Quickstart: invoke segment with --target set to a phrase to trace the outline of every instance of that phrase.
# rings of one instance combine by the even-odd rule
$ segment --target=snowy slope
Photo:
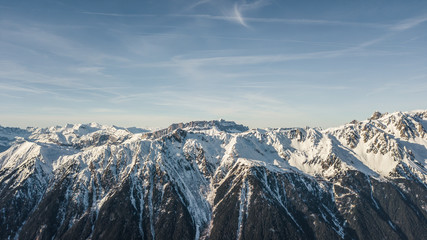
[[[313,128],[251,129],[229,121],[199,121],[172,125],[168,128],[153,132],[100,125],[95,123],[68,125],[61,127],[0,130],[10,148],[0,153],[0,224],[3,230],[0,238],[21,238],[72,239],[78,236],[85,239],[106,239],[132,238],[169,239],[173,236],[185,239],[216,239],[229,232],[229,237],[235,239],[251,238],[249,234],[259,228],[255,215],[258,210],[270,225],[258,230],[264,238],[284,237],[337,239],[352,237],[364,238],[367,233],[380,237],[402,237],[411,238],[413,230],[406,222],[387,214],[392,208],[378,191],[390,188],[389,197],[399,204],[400,209],[412,209],[415,222],[420,221],[420,228],[427,226],[426,172],[427,164],[427,110],[414,112],[385,114],[375,113],[370,119],[324,130]],[[380,232],[365,231],[363,223],[353,220],[360,212],[355,209],[363,209],[364,216],[375,220]],[[126,226],[118,227],[117,221],[127,222]],[[42,218],[36,216],[52,216]]]

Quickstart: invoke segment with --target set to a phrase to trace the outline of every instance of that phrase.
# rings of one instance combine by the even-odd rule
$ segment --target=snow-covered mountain
[[[176,124],[159,131],[103,126],[95,123],[46,128],[0,128],[0,239],[316,239],[427,239],[427,111],[386,114],[376,113],[367,120],[324,130],[313,128],[252,129],[229,121],[200,121]]]

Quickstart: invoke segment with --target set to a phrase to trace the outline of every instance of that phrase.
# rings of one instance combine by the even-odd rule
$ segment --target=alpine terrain
[[[93,124],[80,124],[58,127],[25,129],[0,127],[0,239],[211,239],[427,239],[427,111],[384,113],[376,112],[366,121],[355,121],[336,128],[322,129],[314,128],[251,129],[229,121],[199,121],[176,124],[158,131]]]

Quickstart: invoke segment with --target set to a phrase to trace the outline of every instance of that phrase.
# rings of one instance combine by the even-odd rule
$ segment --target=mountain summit
[[[222,120],[179,123],[158,131],[93,124],[71,124],[61,127],[17,129],[0,127],[0,239],[427,239],[427,111],[382,113],[376,112],[366,121],[355,121],[339,127],[322,130],[315,128],[250,129],[234,122]]]

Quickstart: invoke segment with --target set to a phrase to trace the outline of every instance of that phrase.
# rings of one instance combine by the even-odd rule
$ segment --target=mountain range
[[[427,239],[427,111],[382,113],[376,112],[365,121],[353,121],[337,128],[280,128],[252,129],[232,121],[218,120],[173,124],[165,129],[154,131],[144,129],[90,124],[74,124],[45,128],[18,128],[0,127],[0,239]]]

